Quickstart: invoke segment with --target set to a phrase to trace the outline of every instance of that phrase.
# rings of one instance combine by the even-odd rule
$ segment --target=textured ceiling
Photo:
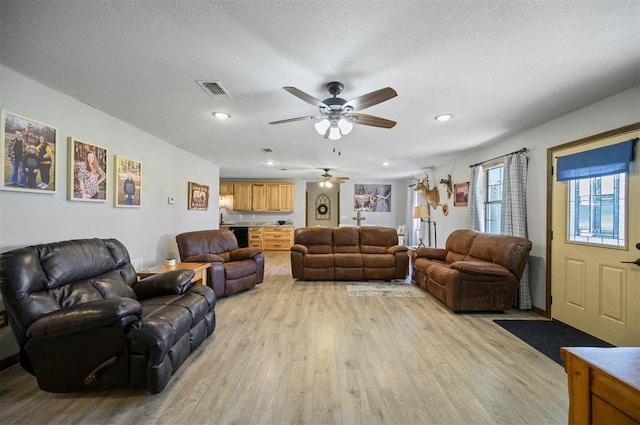
[[[321,175],[319,168],[331,167],[337,176],[403,178],[453,158],[457,152],[500,139],[640,84],[640,2],[636,0],[557,1],[221,1],[101,0],[97,1],[0,0],[0,63],[184,149],[221,165],[221,177],[295,178]],[[350,99],[390,85],[399,96],[363,112],[399,122],[393,130],[358,126],[336,145],[342,154],[333,153],[334,144],[315,133],[311,120],[273,126],[270,121],[315,114],[317,109],[284,91],[282,86],[294,86],[320,99],[328,97],[324,84],[337,79],[346,85],[341,97]],[[213,101],[195,80],[219,80],[233,98]],[[232,119],[220,122],[210,117],[213,110],[230,112]],[[435,115],[452,112],[454,119],[446,123],[436,122]],[[267,158],[276,161],[274,168],[264,165]],[[264,147],[274,149],[272,155],[261,152]],[[390,167],[380,167],[383,160],[391,161]]]

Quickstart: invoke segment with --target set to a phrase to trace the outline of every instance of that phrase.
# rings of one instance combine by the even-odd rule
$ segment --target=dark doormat
[[[560,347],[576,347],[580,346],[595,347],[613,347],[613,346],[594,337],[555,320],[496,320],[494,322],[525,342],[557,363],[564,367],[564,363],[560,356]]]

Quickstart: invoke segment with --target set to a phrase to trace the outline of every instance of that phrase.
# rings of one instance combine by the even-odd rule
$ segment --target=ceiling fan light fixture
[[[315,128],[316,130],[319,134],[324,136],[329,128],[330,127],[330,123],[328,119],[324,118],[323,119],[315,123]]]
[[[321,180],[323,181],[319,182],[319,186],[325,188],[330,188],[334,185],[328,180]]]
[[[341,118],[338,122],[338,126],[340,130],[340,131],[343,136],[348,134],[352,131],[353,127],[353,123],[345,118]]]
[[[329,130],[329,133],[328,138],[331,140],[339,140],[342,136],[340,130],[337,125],[332,125]]]

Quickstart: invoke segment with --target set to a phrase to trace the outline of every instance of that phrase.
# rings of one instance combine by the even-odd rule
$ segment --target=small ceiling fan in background
[[[319,180],[319,184],[321,187],[325,187],[329,188],[333,186],[333,184],[339,183],[343,183],[344,181],[349,180],[349,177],[334,177],[328,172],[332,169],[328,168],[323,168],[324,173],[318,178],[306,178],[303,180]]]
[[[326,84],[326,88],[332,96],[322,101],[294,87],[282,87],[288,92],[308,103],[319,108],[319,115],[313,116],[311,115],[270,122],[269,124],[280,124],[311,119],[316,120],[315,127],[317,132],[326,138],[337,140],[350,132],[355,124],[386,128],[393,128],[397,122],[383,118],[357,112],[383,102],[397,96],[396,91],[389,87],[384,88],[361,96],[348,101],[342,98],[337,97],[342,91],[344,87],[342,83],[333,81]]]

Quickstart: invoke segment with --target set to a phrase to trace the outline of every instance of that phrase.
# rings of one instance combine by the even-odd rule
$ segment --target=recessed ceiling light
[[[381,164],[383,166],[389,166],[390,164],[390,162],[388,161],[382,161]]]
[[[218,119],[223,120],[230,118],[230,116],[228,113],[222,112],[214,112],[213,115],[215,117]]]
[[[268,160],[264,162],[266,163],[265,164],[269,166],[272,166],[276,163],[272,160]]]
[[[442,122],[450,120],[453,116],[452,114],[443,114],[435,117],[436,120]]]

